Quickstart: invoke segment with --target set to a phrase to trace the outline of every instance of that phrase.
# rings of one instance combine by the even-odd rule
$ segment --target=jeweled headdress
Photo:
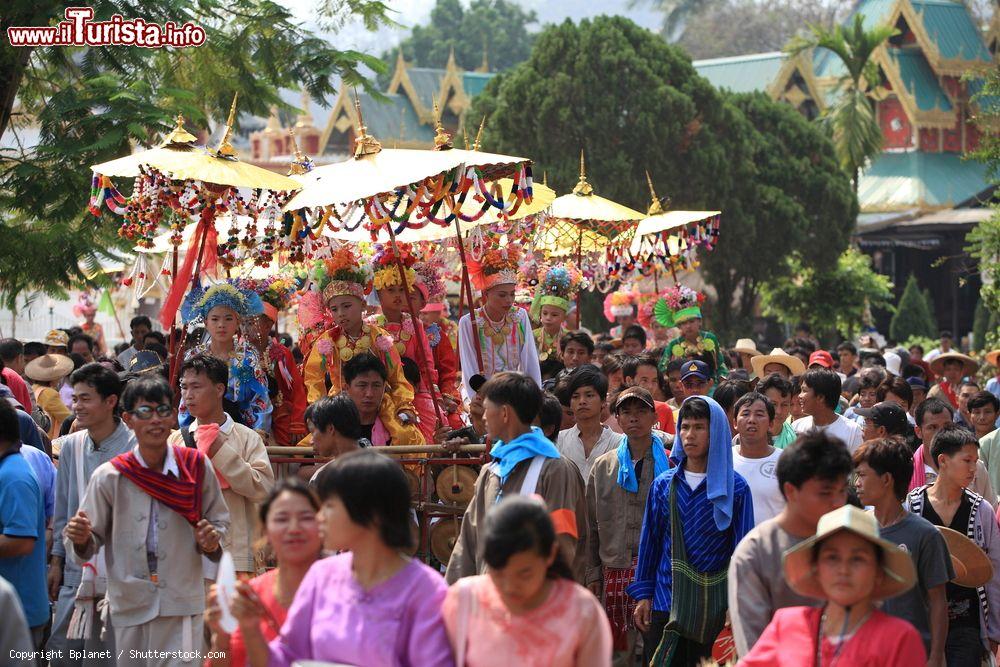
[[[222,282],[208,285],[207,287],[200,284],[195,285],[186,296],[181,308],[181,317],[185,324],[205,320],[212,309],[219,306],[224,306],[231,309],[244,319],[261,314],[263,310],[263,305],[259,295],[239,280],[229,280]]]

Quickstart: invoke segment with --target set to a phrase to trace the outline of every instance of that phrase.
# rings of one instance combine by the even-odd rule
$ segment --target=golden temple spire
[[[191,145],[197,140],[196,137],[187,132],[184,127],[185,119],[183,115],[178,113],[176,117],[176,126],[164,139],[160,146],[170,146]]]
[[[361,107],[360,98],[355,87],[354,92],[355,107],[358,125],[358,133],[355,143],[355,159],[368,155],[376,154],[380,152],[382,147],[378,140],[367,134],[367,128],[364,122]]]
[[[215,151],[216,156],[224,157],[237,158],[237,153],[229,141],[231,136],[236,116],[236,108],[238,97],[238,91],[234,96],[223,136]]]
[[[584,196],[588,196],[593,194],[593,189],[586,178],[585,163],[584,150],[581,148],[580,157],[580,171],[579,180],[572,192],[577,195]]]
[[[435,123],[434,149],[439,151],[453,149],[452,136],[444,129],[441,123],[441,113],[436,100],[433,107],[434,111]]]

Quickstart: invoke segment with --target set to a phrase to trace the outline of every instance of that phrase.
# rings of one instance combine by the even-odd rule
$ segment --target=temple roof
[[[697,72],[717,88],[730,90],[737,93],[764,91],[773,83],[788,55],[782,52],[772,52],[731,57],[697,60],[692,63]]]
[[[900,77],[908,93],[915,99],[918,109],[925,111],[935,110],[952,111],[953,105],[941,87],[938,80],[923,54],[917,49],[888,49],[888,53],[897,66]]]
[[[895,153],[883,153],[863,172],[859,183],[858,196],[862,211],[885,211],[909,208],[932,209],[952,208],[977,203],[979,195],[992,188],[988,183],[986,166],[979,162],[965,159],[957,153],[926,153],[914,151]]]

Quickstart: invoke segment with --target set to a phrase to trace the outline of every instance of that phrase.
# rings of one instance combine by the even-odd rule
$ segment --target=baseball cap
[[[647,389],[639,386],[632,386],[625,389],[620,393],[615,401],[613,410],[616,414],[626,401],[632,400],[636,400],[640,401],[646,405],[651,409],[655,410],[655,403],[653,397]]]
[[[480,374],[475,374],[469,378],[469,387],[474,393],[478,393],[479,391],[486,382],[486,378]]]
[[[854,413],[862,416],[876,425],[884,427],[891,435],[900,435],[905,433],[907,424],[906,412],[896,403],[889,401],[885,401],[876,404],[870,408],[856,408]]]
[[[916,376],[906,378],[906,382],[913,388],[918,388],[927,391],[928,389],[928,385],[925,380],[917,376]]]
[[[708,365],[704,362],[696,360],[686,362],[682,367],[681,374],[681,382],[689,377],[698,377],[703,380],[711,380],[711,374]]]
[[[832,368],[834,364],[832,356],[827,350],[820,350],[812,353],[809,358],[808,363],[808,367],[817,364],[828,369]]]

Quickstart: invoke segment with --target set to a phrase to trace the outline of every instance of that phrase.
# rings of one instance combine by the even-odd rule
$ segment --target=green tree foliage
[[[526,10],[514,0],[473,0],[466,9],[459,0],[437,0],[428,24],[413,27],[411,34],[397,47],[382,53],[382,60],[390,66],[394,63],[400,50],[407,62],[420,67],[444,68],[453,49],[458,68],[469,70],[480,68],[485,58],[491,72],[502,71],[528,59],[534,38],[528,27],[538,21],[535,12]]]
[[[869,257],[851,246],[840,256],[834,269],[830,271],[818,270],[794,258],[788,260],[790,270],[788,275],[765,287],[762,293],[765,314],[776,316],[787,322],[806,321],[819,334],[826,335],[829,340],[833,331],[845,338],[850,338],[857,334],[873,307],[892,309],[892,285],[888,278],[874,271]]]
[[[990,218],[977,224],[966,237],[968,252],[978,263],[983,286],[980,295],[982,304],[994,315],[1000,314],[1000,203],[993,201],[993,214]],[[974,100],[980,107],[978,118],[984,130],[979,148],[973,156],[985,163],[992,183],[1000,185],[1000,134],[987,130],[1000,120],[1000,104],[995,100],[1000,99],[1000,70],[993,68],[988,75],[980,93]],[[1000,346],[1000,330],[987,327],[984,348],[992,349]]]
[[[474,104],[473,117],[487,116],[485,149],[498,152],[533,156],[537,174],[548,173],[549,185],[565,193],[578,179],[580,149],[586,150],[588,179],[598,194],[644,211],[650,202],[644,172],[650,171],[658,194],[671,196],[673,209],[723,210],[720,244],[714,251],[700,255],[707,279],[718,295],[718,306],[710,310],[711,326],[726,336],[749,323],[761,284],[787,274],[790,268],[778,259],[798,248],[809,265],[831,269],[848,241],[857,207],[850,183],[836,164],[832,145],[818,129],[789,107],[772,102],[763,95],[723,95],[695,72],[684,53],[622,17],[600,18],[550,27],[540,35],[529,60],[492,80]]]
[[[932,337],[938,332],[928,304],[917,283],[916,277],[912,273],[909,277],[897,307],[896,312],[891,319],[889,333],[891,340],[902,341],[914,336]]]
[[[82,278],[81,263],[93,269],[99,261],[129,246],[115,234],[121,219],[105,212],[99,222],[86,211],[91,175],[89,166],[130,153],[135,145],[150,145],[173,125],[173,117],[180,111],[189,119],[188,129],[196,131],[225,118],[235,92],[240,92],[240,112],[266,117],[270,105],[291,109],[278,96],[279,88],[304,86],[316,98],[334,96],[339,77],[349,84],[369,86],[360,69],[365,66],[381,71],[381,61],[365,54],[337,50],[296,23],[287,9],[269,0],[191,0],[117,1],[99,0],[88,5],[95,9],[95,20],[107,20],[115,13],[156,23],[191,21],[205,28],[207,40],[202,46],[182,49],[151,49],[119,46],[32,49],[0,44],[0,133],[12,148],[0,151],[0,248],[0,295],[9,307],[21,292],[32,289],[52,291]],[[5,8],[2,25],[45,26],[61,20],[64,4],[50,0],[15,0]],[[368,0],[349,0],[336,11],[367,7],[367,22],[385,8]],[[27,139],[37,127],[37,141]],[[118,184],[128,193],[128,182]]]
[[[837,25],[832,28],[815,25],[810,26],[812,37],[794,39],[789,48],[791,53],[820,48],[832,51],[844,65],[846,73],[839,81],[837,95],[831,107],[825,111],[820,120],[831,134],[841,165],[851,176],[857,189],[860,171],[866,162],[881,153],[883,136],[875,115],[875,110],[870,94],[879,84],[878,68],[872,57],[875,50],[898,32],[893,26],[883,25],[865,29],[863,15],[856,14],[852,23],[847,26]]]
[[[981,351],[988,351],[993,348],[986,343],[991,332],[994,336],[1000,327],[1000,316],[990,311],[986,306],[984,300],[977,301],[974,313],[973,329],[974,349]]]

